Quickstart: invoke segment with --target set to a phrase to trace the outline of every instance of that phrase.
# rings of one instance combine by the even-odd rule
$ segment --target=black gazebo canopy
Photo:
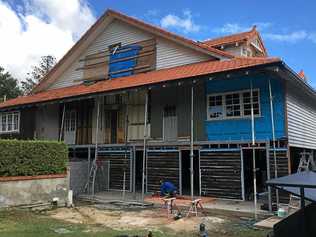
[[[294,174],[282,177],[269,180],[266,182],[268,186],[271,186],[288,192],[294,195],[301,197],[301,207],[304,207],[305,205],[304,199],[308,200],[312,202],[316,202],[316,172],[310,171],[306,171],[304,172],[296,173]]]

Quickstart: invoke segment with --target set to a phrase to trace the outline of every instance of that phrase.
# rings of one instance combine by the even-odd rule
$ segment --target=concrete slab
[[[226,199],[215,199],[214,201],[204,204],[204,208],[209,209],[215,209],[224,210],[241,212],[248,213],[254,213],[254,203],[249,201],[228,200]],[[262,210],[261,211],[260,206],[262,204],[258,203],[257,208],[257,213],[261,215],[268,215],[271,214],[267,211]]]
[[[254,226],[259,227],[272,229],[274,225],[281,221],[284,218],[276,217],[278,216],[273,216],[263,220],[256,223],[255,224]]]

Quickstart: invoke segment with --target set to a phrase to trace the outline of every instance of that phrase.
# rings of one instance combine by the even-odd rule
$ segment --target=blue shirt
[[[176,190],[176,188],[173,183],[166,181],[168,182],[165,182],[161,185],[160,190],[161,195],[165,195],[174,193]]]

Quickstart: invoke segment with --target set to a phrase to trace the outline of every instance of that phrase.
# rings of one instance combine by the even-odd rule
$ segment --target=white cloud
[[[260,29],[260,31],[268,28],[272,26],[273,25],[269,22],[256,22],[251,25],[246,26],[236,23],[227,23],[222,26],[214,29],[213,32],[221,34],[232,34],[249,31],[254,26],[256,26],[259,31]]]
[[[24,0],[22,5],[17,7],[17,12],[5,2],[0,0],[0,66],[2,66],[20,80],[24,79],[31,66],[37,63],[40,57],[44,55],[52,55],[60,59],[66,52],[83,33],[95,20],[92,12],[87,4],[80,0]]]
[[[232,34],[249,31],[252,27],[252,26],[256,25],[258,30],[259,30],[264,38],[268,40],[279,42],[292,43],[296,43],[303,40],[309,40],[315,43],[316,43],[316,33],[314,32],[309,32],[305,30],[301,30],[289,32],[281,33],[274,33],[272,28],[273,24],[269,22],[256,22],[251,25],[246,26],[236,23],[227,23],[225,24],[221,27],[216,28],[212,30],[214,33],[221,34]]]
[[[308,36],[309,40],[310,40],[314,43],[316,43],[316,33],[312,33]]]
[[[187,10],[186,9],[183,13],[183,17],[179,17],[179,16],[173,14],[169,14],[163,17],[160,21],[160,25],[165,28],[172,28],[177,30],[182,31],[185,33],[199,32],[201,28],[202,27],[198,25],[193,21],[191,11]]]
[[[264,33],[263,36],[264,38],[276,41],[283,42],[295,43],[302,40],[308,39],[308,34],[306,31],[302,30],[300,31],[296,31],[288,33],[283,34],[275,33]]]
[[[240,25],[236,23],[227,23],[222,26],[223,27],[215,28],[213,31],[213,32],[223,34],[233,34],[247,31],[251,28],[249,27],[245,27]]]

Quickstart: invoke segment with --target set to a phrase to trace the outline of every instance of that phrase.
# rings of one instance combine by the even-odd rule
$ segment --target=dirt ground
[[[82,224],[100,227],[101,226],[115,230],[129,230],[138,229],[151,230],[155,232],[167,233],[173,233],[177,235],[184,233],[197,233],[201,223],[204,223],[209,233],[215,233],[219,236],[238,236],[235,231],[248,234],[239,235],[241,236],[266,236],[266,232],[252,227],[253,226],[247,222],[251,222],[251,218],[235,215],[219,213],[211,213],[204,215],[202,213],[197,217],[184,217],[178,220],[174,220],[171,215],[168,219],[166,210],[161,208],[139,209],[130,209],[110,208],[106,205],[96,205],[88,206],[78,206],[74,208],[60,208],[47,213],[49,216],[55,219],[76,224]],[[98,227],[91,230],[94,231],[98,231]],[[251,235],[252,232],[256,232],[256,234]]]

